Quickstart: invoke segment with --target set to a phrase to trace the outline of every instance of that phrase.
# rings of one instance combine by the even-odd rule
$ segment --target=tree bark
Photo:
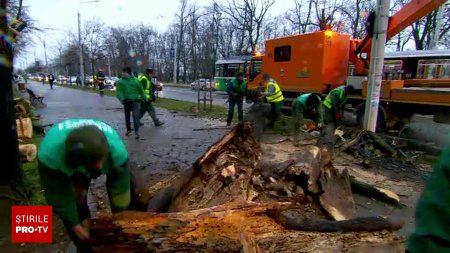
[[[341,230],[346,230],[363,227],[362,231],[367,230],[378,230],[374,233],[365,232],[351,233],[318,233],[304,232],[287,229],[282,225],[293,227],[287,224],[280,225],[266,213],[275,213],[294,208],[293,204],[284,202],[268,203],[249,203],[233,203],[185,212],[162,214],[135,212],[128,211],[114,215],[113,220],[108,218],[100,218],[94,221],[91,228],[92,245],[95,253],[122,252],[120,253],[137,252],[274,252],[298,252],[298,248],[305,252],[335,252],[350,251],[366,247],[372,250],[379,250],[389,245],[397,247],[397,251],[393,250],[387,252],[401,252],[402,239],[387,231],[378,231],[380,229],[395,227],[383,222],[383,219],[363,219],[369,226],[360,221],[334,222]],[[297,221],[289,221],[295,225]],[[337,229],[327,229],[332,232]]]
[[[274,209],[268,211],[269,215],[281,225],[288,229],[303,231],[326,232],[355,232],[389,230],[393,231],[401,229],[404,225],[404,221],[391,221],[381,217],[360,217],[352,219],[339,221],[332,221],[323,219],[311,218],[310,217],[306,218],[303,216],[291,212]]]

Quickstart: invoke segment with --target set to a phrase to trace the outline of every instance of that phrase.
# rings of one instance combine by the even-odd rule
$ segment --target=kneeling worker
[[[321,128],[323,123],[323,110],[321,105],[322,101],[319,95],[310,93],[306,93],[299,96],[294,101],[292,105],[293,118],[294,122],[294,141],[296,144],[299,140],[299,128],[305,124],[304,118],[308,118],[313,119],[314,123],[315,123],[317,128]]]
[[[325,146],[330,153],[332,153],[334,148],[334,133],[336,128],[342,125],[343,117],[343,113],[344,107],[347,101],[348,94],[352,92],[353,88],[352,86],[339,86],[329,92],[325,99],[323,103],[324,111],[324,126],[321,132],[321,136],[318,143],[318,146],[321,147]]]
[[[80,252],[93,252],[88,242],[90,236],[87,228],[82,225],[83,220],[89,218],[90,214],[87,202],[87,194],[91,179],[94,179],[103,174],[107,175],[106,186],[113,213],[126,210],[130,204],[130,177],[128,165],[128,153],[124,144],[118,134],[112,127],[101,121],[92,119],[69,119],[56,124],[48,131],[39,148],[38,155],[38,167],[41,183],[44,190],[47,203],[52,206],[54,211],[62,220],[68,234]]]

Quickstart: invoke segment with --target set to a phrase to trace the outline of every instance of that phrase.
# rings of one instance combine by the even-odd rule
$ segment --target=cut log
[[[28,139],[33,137],[33,127],[31,118],[18,118],[20,119],[16,119],[17,131],[18,138],[23,139]]]
[[[35,159],[37,154],[37,150],[36,145],[32,144],[20,144],[19,146],[19,150],[20,156],[22,161],[30,162],[34,160]]]
[[[272,210],[284,210],[294,208],[302,208],[291,203],[234,203],[186,212],[176,213],[159,214],[128,211],[114,215],[112,219],[105,219],[101,218],[94,220],[91,229],[91,244],[95,253],[102,253],[119,252],[123,253],[134,252],[296,252],[300,249],[304,252],[342,252],[365,246],[369,247],[373,250],[379,249],[387,244],[394,244],[398,246],[402,243],[402,238],[385,231],[373,233],[316,233],[288,230],[267,215]]]
[[[351,188],[353,192],[359,194],[372,198],[385,202],[396,205],[400,205],[400,197],[395,193],[389,190],[379,187],[373,186],[361,180],[354,177],[350,177],[351,184]]]
[[[327,164],[322,170],[319,181],[323,192],[320,196],[319,199],[320,204],[333,219],[338,220],[347,220],[355,217],[356,213],[356,209],[354,200],[351,188],[350,180],[347,169],[340,172],[336,169],[330,164]]]
[[[276,210],[277,209],[268,211],[269,216],[273,218],[278,223],[288,229],[303,231],[328,232],[336,232],[340,231],[345,232],[355,232],[388,230],[392,231],[401,229],[404,225],[404,221],[391,221],[381,217],[360,217],[352,219],[339,221],[333,221],[302,216],[292,212]]]

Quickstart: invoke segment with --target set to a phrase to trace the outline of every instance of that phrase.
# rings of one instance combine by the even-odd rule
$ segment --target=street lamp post
[[[79,49],[79,53],[80,63],[79,61],[80,67],[80,75],[81,85],[83,86],[85,85],[84,80],[85,82],[84,75],[84,65],[83,54],[81,38],[81,29],[80,14],[79,11],[77,15],[78,21],[78,31]]]
[[[84,75],[84,63],[83,52],[81,36],[81,17],[80,12],[77,13],[78,29],[78,38],[79,42],[80,66],[81,83],[83,87],[85,85],[84,80],[85,82]],[[97,2],[101,1],[99,0],[90,0],[92,1],[88,1],[80,2],[80,4]]]

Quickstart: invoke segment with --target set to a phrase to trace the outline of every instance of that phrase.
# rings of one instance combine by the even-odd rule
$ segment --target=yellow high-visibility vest
[[[336,93],[340,95],[338,95],[339,101],[343,100],[344,94],[344,86],[340,86],[332,90],[326,97],[323,103],[327,108],[332,109],[332,103],[331,105],[332,98],[330,98],[336,94]]]
[[[279,86],[276,82],[271,82],[273,81],[269,82],[266,88],[265,92],[267,93],[269,90],[269,86],[274,86],[275,90],[273,94],[269,96],[266,97],[267,101],[270,103],[276,102],[280,102],[284,100],[284,97],[281,90]]]
[[[138,75],[138,79],[140,83],[142,80],[146,80],[147,84],[144,89],[144,93],[145,93],[147,99],[150,99],[150,95],[151,87],[152,84],[150,80],[144,75],[140,75],[139,77]]]

